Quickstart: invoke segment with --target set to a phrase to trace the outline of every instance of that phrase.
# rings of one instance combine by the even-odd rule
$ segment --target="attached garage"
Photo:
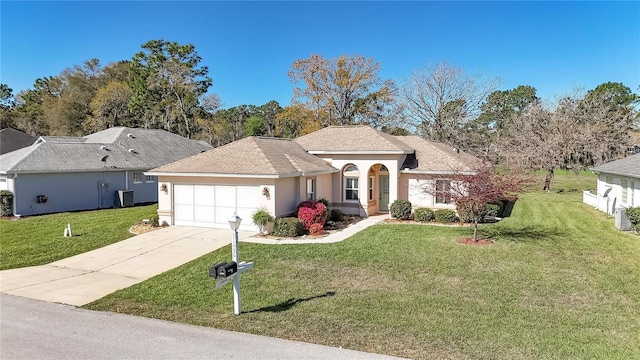
[[[174,225],[208,227],[229,229],[228,219],[235,213],[243,219],[240,229],[244,230],[255,231],[256,227],[251,220],[252,215],[260,206],[260,191],[258,186],[215,185],[205,184],[174,184],[173,192],[174,216]]]

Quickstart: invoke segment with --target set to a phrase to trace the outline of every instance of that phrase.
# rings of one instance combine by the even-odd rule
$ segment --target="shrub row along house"
[[[190,140],[163,130],[156,130],[115,127],[83,137],[56,137],[48,136],[40,137],[31,145],[0,155],[0,190],[8,190],[14,193],[14,215],[30,215],[68,211],[107,208],[143,203],[156,202],[158,198],[158,190],[157,179],[152,175],[144,176],[144,171],[188,157],[211,149],[211,145]]]
[[[261,207],[276,217],[286,216],[295,212],[297,204],[305,200],[327,199],[333,208],[337,208],[348,214],[368,215],[388,211],[390,204],[397,199],[408,199],[416,207],[443,208],[455,209],[450,196],[451,175],[461,172],[471,173],[478,168],[479,159],[448,146],[416,136],[393,136],[366,126],[331,126],[293,140],[261,137],[249,137],[176,162],[155,168],[144,174],[158,178],[158,212],[160,221],[173,225],[181,225],[228,228],[228,218],[235,213],[244,219],[241,228],[255,231],[255,225],[251,223],[251,214]]]

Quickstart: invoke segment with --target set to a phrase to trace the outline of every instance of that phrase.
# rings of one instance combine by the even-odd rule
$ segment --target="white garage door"
[[[235,213],[242,218],[241,230],[257,231],[257,227],[251,222],[251,216],[259,206],[260,195],[258,186],[203,185],[187,184],[176,184],[173,191],[174,201],[174,225],[209,227],[229,229],[228,219]]]

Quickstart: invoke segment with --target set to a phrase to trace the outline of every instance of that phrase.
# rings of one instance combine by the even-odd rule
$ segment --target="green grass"
[[[255,261],[255,267],[241,277],[243,314],[234,316],[231,286],[215,291],[215,280],[208,277],[207,268],[217,262],[231,258],[230,248],[226,247],[173,270],[89,304],[87,308],[119,312],[282,338],[413,358],[606,359],[640,359],[640,237],[615,230],[612,219],[580,202],[583,185],[595,186],[595,177],[589,173],[577,177],[556,176],[554,189],[566,189],[561,192],[530,192],[519,197],[511,217],[496,224],[482,226],[479,234],[497,241],[491,246],[469,246],[456,244],[455,239],[471,234],[471,228],[406,225],[376,225],[340,243],[316,245],[276,245],[241,244],[241,259]]]
[[[17,220],[0,219],[0,270],[44,264],[85,252],[120,241],[132,236],[128,230],[132,225],[157,212],[157,205],[147,205],[128,208],[65,213],[28,217]],[[72,224],[73,237],[63,237],[64,229],[68,224]]]

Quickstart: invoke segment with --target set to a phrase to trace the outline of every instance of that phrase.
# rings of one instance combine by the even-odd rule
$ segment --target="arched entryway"
[[[369,208],[375,209],[375,212],[387,212],[389,209],[389,172],[386,166],[378,163],[371,166],[368,171],[367,194],[369,202]]]

